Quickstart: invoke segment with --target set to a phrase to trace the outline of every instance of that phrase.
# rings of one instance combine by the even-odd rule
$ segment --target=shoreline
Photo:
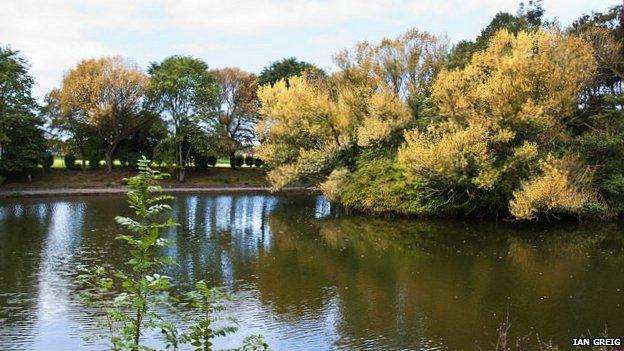
[[[128,186],[116,186],[114,187],[87,187],[43,188],[32,187],[16,188],[12,189],[0,188],[0,199],[32,197],[52,197],[71,196],[112,195],[125,194],[128,190]],[[225,193],[271,193],[270,188],[265,186],[170,186],[172,187],[163,186],[164,193],[210,193],[214,194]],[[274,193],[307,192],[314,192],[314,187],[296,186],[281,189],[281,190]]]

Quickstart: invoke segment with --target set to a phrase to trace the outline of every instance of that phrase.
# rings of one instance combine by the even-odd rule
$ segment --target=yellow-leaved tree
[[[429,34],[413,30],[394,39],[385,39],[380,44],[359,43],[353,51],[341,51],[334,60],[341,69],[328,77],[305,76],[289,78],[288,84],[283,81],[261,87],[258,94],[261,105],[261,120],[257,127],[257,134],[262,143],[258,151],[270,168],[269,179],[274,188],[279,188],[298,180],[307,180],[318,185],[331,199],[339,196],[341,184],[356,167],[357,156],[365,149],[382,143],[390,136],[414,124],[425,109],[430,83],[442,65],[448,46],[446,38],[438,38]]]
[[[74,123],[82,124],[96,130],[103,144],[107,169],[110,173],[112,169],[112,156],[118,144],[123,140],[129,137],[140,125],[143,120],[141,113],[142,104],[149,81],[148,77],[140,70],[136,64],[118,56],[95,59],[87,59],[80,62],[66,74],[59,89],[54,91],[60,107],[60,114],[59,119],[67,119]]]
[[[463,69],[441,71],[433,85],[433,97],[438,105],[441,121],[423,130],[415,129],[405,133],[406,143],[399,151],[398,160],[408,176],[424,180],[444,195],[449,204],[461,204],[468,211],[483,206],[490,213],[509,209],[512,216],[521,219],[530,219],[544,212],[579,214],[583,208],[597,201],[586,185],[591,172],[574,157],[565,154],[562,144],[570,139],[569,127],[574,121],[583,88],[589,83],[596,68],[592,47],[582,39],[553,28],[514,35],[502,29],[493,37],[484,51],[475,53],[470,63]]]

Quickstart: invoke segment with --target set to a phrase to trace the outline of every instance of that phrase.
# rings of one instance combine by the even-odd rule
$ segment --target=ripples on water
[[[240,333],[218,340],[217,347],[237,347],[244,336],[261,332],[274,350],[369,349],[473,350],[476,342],[486,350],[494,340],[495,327],[508,314],[518,335],[539,334],[542,339],[552,339],[565,348],[571,338],[590,329],[595,336],[608,324],[610,332],[624,334],[621,322],[624,283],[621,229],[614,225],[588,226],[570,224],[547,227],[516,226],[464,222],[387,220],[330,216],[331,204],[319,196],[202,195],[177,197],[173,205],[173,216],[182,226],[165,234],[176,244],[164,251],[179,263],[167,271],[183,289],[202,279],[224,287],[236,296],[226,312],[241,321]],[[81,339],[94,328],[94,313],[81,305],[75,280],[77,267],[98,263],[120,267],[125,260],[123,246],[113,238],[120,233],[112,218],[127,211],[123,197],[96,197],[92,198],[6,200],[0,203],[0,350],[46,350],[101,349],[103,345],[87,344]]]

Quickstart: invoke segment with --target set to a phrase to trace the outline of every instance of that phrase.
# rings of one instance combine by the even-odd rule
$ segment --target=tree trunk
[[[182,147],[182,143],[180,142],[179,141],[176,152],[177,174],[177,179],[179,182],[183,182],[185,178],[185,164],[183,152]]]
[[[108,173],[112,172],[113,161],[112,156],[114,149],[115,148],[111,146],[105,149],[105,156],[106,168]]]
[[[230,153],[229,157],[230,163],[231,170],[236,168],[236,160],[235,153]]]

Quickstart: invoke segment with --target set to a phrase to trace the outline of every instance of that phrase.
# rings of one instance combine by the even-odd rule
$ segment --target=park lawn
[[[54,161],[51,167],[54,169],[65,169],[65,163],[63,157],[55,156]],[[225,157],[221,157],[217,159],[215,167],[226,168],[230,168],[229,158]],[[121,166],[121,162],[117,159],[113,161],[114,166]],[[76,159],[76,166],[82,166],[82,160]],[[100,163],[100,167],[104,167],[105,164],[103,160]],[[89,161],[86,159],[85,163],[88,167]]]
[[[46,172],[39,171],[30,183],[25,179],[8,179],[1,188],[6,189],[15,189],[28,187],[43,188],[78,188],[111,187],[125,185],[123,180],[136,174],[135,170],[123,168],[117,168],[108,174],[104,169],[90,170],[72,170],[54,168]],[[164,187],[180,186],[185,187],[233,187],[256,186],[267,186],[265,169],[261,168],[243,166],[234,170],[223,167],[216,167],[203,171],[188,170],[185,182],[179,182],[174,179],[169,178],[164,181]]]

